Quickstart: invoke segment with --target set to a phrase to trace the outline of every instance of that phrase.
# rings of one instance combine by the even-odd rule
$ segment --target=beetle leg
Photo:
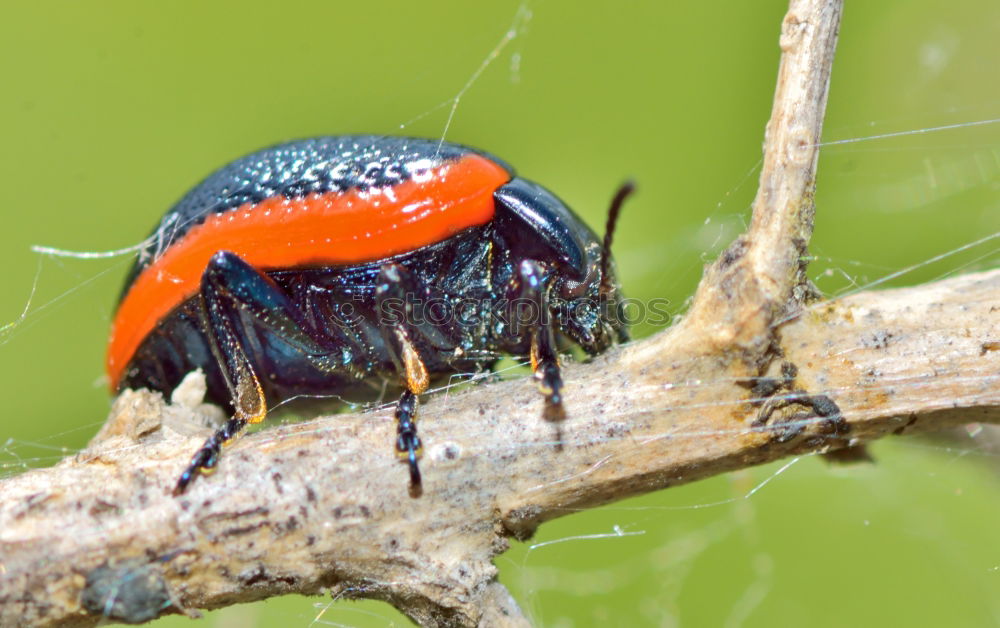
[[[408,271],[400,264],[387,264],[382,266],[378,277],[375,297],[379,319],[379,327],[389,353],[398,373],[404,375],[406,388],[396,408],[397,430],[396,450],[399,455],[408,461],[412,488],[417,489],[421,486],[421,476],[417,460],[421,451],[421,442],[417,434],[415,419],[417,396],[425,391],[429,384],[429,373],[413,341],[422,335],[411,317],[411,303],[409,298],[419,293]]]
[[[561,392],[563,385],[560,370],[551,314],[549,310],[548,278],[541,264],[533,260],[524,260],[518,270],[521,298],[531,305],[530,320],[518,322],[527,325],[530,338],[530,356],[531,364],[539,389],[545,397],[546,415],[552,418],[558,417],[562,410],[562,397]]]
[[[174,490],[175,495],[181,494],[198,473],[214,471],[222,446],[239,436],[248,424],[257,423],[265,418],[267,410],[264,392],[244,346],[246,336],[240,332],[244,315],[248,315],[262,326],[277,333],[314,362],[322,365],[326,349],[306,332],[307,326],[298,319],[295,308],[284,293],[266,276],[233,253],[224,251],[214,254],[202,276],[200,291],[202,308],[201,312],[211,348],[219,364],[232,397],[235,413],[204,444],[193,456],[189,465],[180,477]]]
[[[415,414],[417,403],[417,395],[407,388],[402,395],[398,403],[395,415],[397,420],[397,437],[396,446],[397,454],[408,461],[411,486],[418,491],[422,484],[421,474],[419,469],[418,460],[422,452],[422,443],[417,433],[415,419]]]

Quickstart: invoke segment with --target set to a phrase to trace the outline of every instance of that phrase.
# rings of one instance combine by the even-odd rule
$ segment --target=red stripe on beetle
[[[295,199],[277,196],[211,216],[173,243],[136,278],[120,305],[113,323],[105,365],[112,389],[116,391],[124,369],[146,336],[176,307],[199,292],[201,276],[212,255],[223,249],[237,254],[249,264],[263,270],[368,262],[411,251],[439,242],[463,229],[488,223],[494,217],[493,191],[511,179],[506,169],[479,155],[468,155],[430,170],[425,174],[387,188],[317,194]]]

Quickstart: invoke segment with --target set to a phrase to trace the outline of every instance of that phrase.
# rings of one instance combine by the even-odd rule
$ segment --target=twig
[[[527,537],[543,521],[587,507],[804,452],[817,451],[904,431],[933,430],[967,422],[1000,420],[1000,351],[995,350],[1000,319],[1000,270],[910,289],[864,294],[813,306],[782,330],[784,360],[799,367],[794,387],[831,398],[851,426],[846,439],[824,432],[825,418],[798,419],[805,431],[791,441],[780,442],[788,423],[752,428],[763,401],[729,374],[717,357],[680,348],[677,328],[617,351],[593,363],[569,368],[570,419],[563,425],[562,451],[554,451],[555,427],[537,419],[542,407],[533,383],[523,380],[487,385],[425,404],[422,427],[429,447],[425,456],[425,494],[417,500],[407,495],[406,470],[385,446],[394,429],[391,412],[337,416],[275,427],[242,439],[228,451],[219,471],[178,500],[168,493],[201,436],[181,436],[171,425],[190,426],[196,419],[188,408],[164,405],[158,394],[128,392],[117,401],[113,421],[119,433],[53,468],[32,471],[0,482],[0,625],[94,625],[100,613],[82,615],[81,597],[103,564],[119,570],[98,572],[139,599],[162,606],[169,597],[186,607],[213,608],[292,592],[386,599],[424,624],[476,624],[484,610],[480,600],[496,573],[491,559],[506,548],[506,536]],[[165,594],[134,572],[149,569]]]
[[[794,454],[850,446],[894,432],[937,429],[961,422],[1000,420],[1000,355],[997,334],[1000,270],[916,288],[858,295],[832,302],[813,302],[802,272],[811,225],[816,153],[840,10],[838,0],[794,0],[782,30],[782,63],[752,227],[707,272],[685,321],[651,338],[608,353],[592,363],[567,367],[568,422],[558,426],[540,421],[541,401],[529,380],[493,384],[431,400],[422,407],[424,494],[415,500],[407,491],[406,471],[389,448],[394,427],[390,411],[328,417],[273,428],[242,439],[227,452],[215,477],[197,483],[180,499],[169,496],[174,480],[203,436],[197,404],[165,405],[157,393],[127,392],[118,399],[108,424],[89,449],[49,469],[36,470],[0,482],[0,626],[93,625],[104,616],[132,622],[187,608],[214,608],[291,592],[384,599],[424,625],[524,625],[525,619],[496,578],[492,559],[507,548],[507,537],[527,538],[542,522],[568,512]]]

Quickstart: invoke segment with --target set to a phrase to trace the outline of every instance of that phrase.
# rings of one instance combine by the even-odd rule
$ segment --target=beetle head
[[[627,328],[623,315],[623,298],[617,281],[610,249],[617,220],[624,200],[635,188],[630,182],[623,185],[616,194],[609,210],[605,236],[603,241],[559,199],[545,188],[524,179],[515,178],[494,193],[498,208],[497,221],[508,236],[516,258],[537,260],[545,267],[551,310],[559,332],[591,354],[600,353],[616,342],[628,340]]]
[[[622,292],[616,277],[614,261],[611,254],[614,231],[624,202],[635,190],[634,182],[627,181],[620,186],[612,200],[608,213],[603,241],[598,245],[595,238],[587,247],[585,279],[575,285],[569,281],[564,281],[559,297],[569,305],[561,321],[561,330],[591,354],[600,353],[613,343],[628,341],[628,334]]]

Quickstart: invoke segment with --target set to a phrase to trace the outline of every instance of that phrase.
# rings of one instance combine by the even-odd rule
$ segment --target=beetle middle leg
[[[272,280],[231,252],[221,251],[212,257],[202,276],[200,289],[201,313],[211,349],[220,366],[236,412],[198,450],[176,484],[174,495],[181,494],[198,473],[208,473],[214,470],[223,446],[241,434],[248,424],[261,422],[266,417],[267,409],[263,388],[247,354],[247,325],[250,321],[277,334],[320,368],[334,368],[329,361],[329,349],[308,333],[308,328],[287,296]]]
[[[405,267],[394,263],[382,265],[378,276],[375,295],[380,331],[397,373],[404,377],[405,389],[396,407],[397,431],[396,449],[398,454],[408,461],[411,485],[414,491],[419,491],[422,482],[418,461],[423,446],[417,433],[416,420],[417,395],[425,392],[429,385],[429,374],[417,347],[418,340],[426,338],[426,333],[412,317],[413,297],[426,294],[426,290],[421,290]]]

